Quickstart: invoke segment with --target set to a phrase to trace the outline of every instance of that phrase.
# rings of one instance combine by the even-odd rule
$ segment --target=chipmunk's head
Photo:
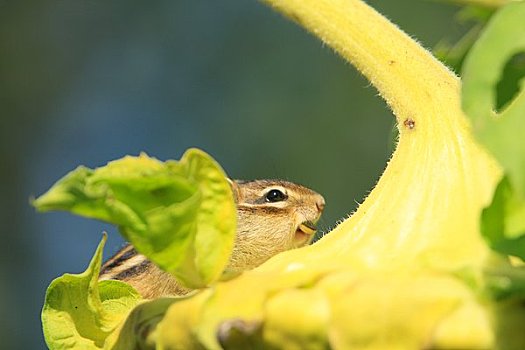
[[[281,180],[258,180],[254,181],[231,181],[232,187],[237,205],[238,217],[238,224],[237,235],[229,270],[243,270],[252,268],[259,265],[274,255],[280,252],[305,245],[311,242],[316,231],[316,224],[325,206],[324,198],[318,193],[300,185]]]

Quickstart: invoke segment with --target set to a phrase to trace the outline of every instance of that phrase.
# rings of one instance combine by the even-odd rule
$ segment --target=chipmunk
[[[300,185],[281,180],[257,180],[251,181],[229,180],[232,188],[237,209],[237,232],[233,249],[230,259],[225,271],[229,274],[236,274],[256,267],[278,253],[309,244],[313,238],[316,231],[316,224],[325,206],[325,200],[321,195]],[[112,279],[121,280],[130,284],[145,298],[153,298],[170,295],[184,295],[192,291],[182,286],[172,275],[163,271],[136,251],[133,246],[128,244],[103,264],[101,269],[100,280]]]

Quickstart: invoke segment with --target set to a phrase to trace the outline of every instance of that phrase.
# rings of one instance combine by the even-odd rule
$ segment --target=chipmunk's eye
[[[265,198],[267,202],[276,202],[283,201],[287,199],[287,195],[281,191],[277,189],[272,189],[266,194]]]

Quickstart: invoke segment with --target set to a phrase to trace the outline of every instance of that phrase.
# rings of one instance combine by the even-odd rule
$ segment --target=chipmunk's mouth
[[[316,224],[311,221],[304,221],[297,227],[294,238],[295,243],[297,246],[301,246],[306,244],[312,240],[316,232],[317,228],[316,229]]]

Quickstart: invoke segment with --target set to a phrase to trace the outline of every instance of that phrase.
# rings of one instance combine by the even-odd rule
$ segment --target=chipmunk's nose
[[[323,197],[321,196],[319,196],[316,202],[316,206],[320,213],[321,212],[324,210],[325,205],[325,201]]]

